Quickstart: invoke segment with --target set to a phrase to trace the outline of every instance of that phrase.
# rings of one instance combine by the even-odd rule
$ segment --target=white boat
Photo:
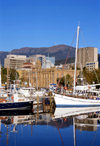
[[[28,88],[24,87],[22,89],[21,87],[18,91],[18,93],[22,94],[23,96],[28,97],[32,96],[36,91],[35,88],[29,87]]]
[[[35,97],[40,96],[38,97],[43,96],[45,95],[45,91],[36,91],[35,88],[29,87],[27,88],[23,87],[25,88],[20,88],[18,92],[19,93],[23,95],[25,97]]]
[[[54,97],[56,106],[58,106],[63,107],[61,106],[67,107],[65,106],[70,107],[89,107],[100,106],[100,90],[98,91],[95,90],[95,85],[93,85],[89,86],[89,89],[91,86],[91,91],[90,88],[89,90],[87,85],[85,86],[76,86],[76,72],[77,64],[76,66],[77,62],[77,53],[79,38],[79,31],[80,27],[78,25],[77,30],[77,39],[76,46],[75,65],[74,80],[74,84],[73,93],[72,93],[68,95],[55,94],[55,96]],[[91,95],[94,94],[94,93],[98,93],[98,96],[96,96],[92,98],[91,97],[91,96],[89,98],[89,92],[93,93]],[[81,92],[78,91],[80,90]]]
[[[13,94],[13,95],[6,98],[0,98],[0,111],[3,110],[19,110],[32,109],[33,107],[33,100],[31,100],[27,98],[26,98],[21,95],[17,93]]]
[[[55,103],[57,107],[89,107],[100,106],[100,98],[99,101],[97,97],[97,99],[87,99],[77,98],[69,96],[66,95],[66,96],[58,94],[55,94],[54,99],[55,99]]]
[[[37,97],[37,96],[42,97],[45,95],[45,91],[36,91],[35,93],[34,91],[34,96]]]

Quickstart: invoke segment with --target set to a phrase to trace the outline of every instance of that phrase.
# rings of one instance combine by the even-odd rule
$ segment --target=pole
[[[9,71],[9,67],[7,65],[7,90],[9,87],[10,76]]]
[[[77,30],[77,38],[76,45],[75,58],[75,65],[74,78],[74,88],[73,93],[75,93],[76,80],[76,75],[77,63],[77,53],[79,41],[79,33],[80,27],[78,25]]]
[[[37,69],[36,71],[36,88],[38,91],[38,84],[37,73]]]

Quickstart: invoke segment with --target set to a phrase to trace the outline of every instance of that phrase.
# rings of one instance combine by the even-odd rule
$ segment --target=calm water
[[[80,146],[100,146],[100,114],[99,109],[85,109],[65,108],[58,108],[56,109],[55,109],[54,113],[49,113],[51,112],[45,113],[46,112],[37,111],[33,113],[29,111],[16,112],[0,113],[0,146],[34,146],[56,146],[54,145],[61,146],[75,146],[73,145]]]

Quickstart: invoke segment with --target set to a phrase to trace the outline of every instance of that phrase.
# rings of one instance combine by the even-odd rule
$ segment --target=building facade
[[[84,48],[79,48],[78,51],[77,60],[77,64],[79,68],[84,68],[84,67],[88,68],[89,71],[91,71],[95,69],[98,69],[98,49],[94,47],[86,47]]]
[[[37,61],[40,61],[41,63],[41,67],[45,69],[48,68],[54,67],[55,63],[55,57],[47,57],[44,55],[39,54],[37,55],[33,55],[29,57],[26,59],[27,61],[32,63],[35,64],[36,64]]]
[[[47,69],[45,68],[50,68],[55,66],[55,57],[46,57],[45,60],[44,65],[43,63],[42,68]]]
[[[73,79],[74,77],[74,70],[61,69],[57,69],[55,67],[46,69],[38,68],[24,69],[26,68],[17,70],[19,73],[19,77],[24,79],[23,80],[25,83],[26,81],[28,85],[30,80],[32,87],[39,88],[49,88],[49,85],[52,83],[57,84],[57,78],[60,78],[67,75],[68,73]],[[81,71],[77,71],[77,75],[79,75],[79,72]]]
[[[7,56],[4,61],[4,67],[7,68],[7,67],[13,69],[21,68],[23,64],[26,60],[26,56],[22,55],[7,55]]]

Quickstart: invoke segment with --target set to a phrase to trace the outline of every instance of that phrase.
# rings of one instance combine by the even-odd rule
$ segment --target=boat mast
[[[73,93],[75,93],[76,80],[76,75],[77,63],[77,53],[79,41],[79,34],[80,26],[78,26],[77,29],[77,38],[76,45],[75,58],[75,65],[74,78],[74,86]]]

